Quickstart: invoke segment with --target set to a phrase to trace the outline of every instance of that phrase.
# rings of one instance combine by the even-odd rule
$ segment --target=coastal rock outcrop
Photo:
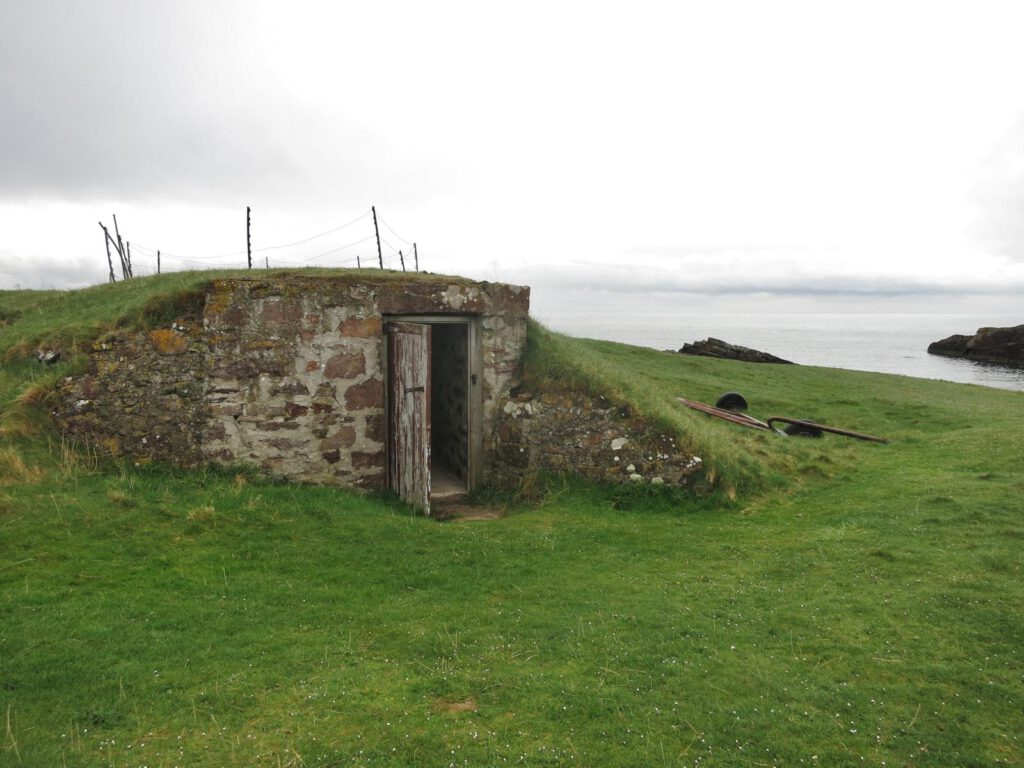
[[[1024,365],[1024,324],[1013,327],[999,328],[980,328],[974,336],[957,334],[929,345],[927,351],[931,354],[1012,365]]]
[[[729,343],[712,337],[705,340],[692,343],[687,343],[678,351],[682,354],[694,355],[759,363],[795,364],[791,362],[765,352]]]

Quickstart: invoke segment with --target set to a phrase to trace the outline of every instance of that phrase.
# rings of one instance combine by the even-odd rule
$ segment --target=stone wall
[[[62,405],[55,414],[59,426],[65,434],[115,456],[129,455],[140,461],[160,461],[191,467],[203,461],[202,432],[206,417],[206,381],[207,351],[200,319],[192,318],[167,328],[140,334],[118,333],[94,344],[83,375],[65,381],[60,389]]]
[[[386,484],[385,354],[383,328],[385,317],[405,315],[454,315],[479,317],[482,355],[483,466],[493,466],[495,420],[518,372],[526,331],[529,289],[513,286],[438,279],[410,281],[290,277],[218,280],[210,284],[202,313],[148,333],[115,336],[94,347],[85,375],[65,382],[60,391],[61,405],[55,414],[60,428],[114,454],[191,466],[206,462],[248,462],[290,479],[363,488],[383,488]]]
[[[652,428],[626,406],[616,405],[606,399],[574,394],[549,392],[539,395],[520,393],[504,405],[501,421],[496,432],[497,440],[495,476],[507,483],[516,481],[531,472],[573,473],[599,482],[685,485],[702,469],[702,459],[678,446],[673,436]]]
[[[328,284],[311,291],[288,283],[228,283],[216,283],[203,314],[211,360],[208,375],[208,422],[203,440],[204,459],[220,462],[252,461],[274,474],[302,481],[379,488],[386,484],[383,343],[382,321],[372,287],[360,284],[339,288]]]

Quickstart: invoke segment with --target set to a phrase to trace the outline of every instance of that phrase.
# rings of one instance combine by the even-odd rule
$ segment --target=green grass
[[[640,411],[711,449],[724,492],[693,499],[651,489],[603,488],[567,481],[501,520],[441,524],[414,516],[388,498],[361,498],[338,490],[271,484],[247,473],[107,466],[60,443],[34,408],[10,403],[43,375],[33,360],[0,367],[0,408],[34,424],[0,439],[0,765],[52,766],[777,765],[1024,765],[1024,492],[1021,393],[883,375],[687,358],[614,344],[571,340],[533,329],[529,379],[537,387],[548,377],[632,399]],[[805,416],[891,438],[889,445],[759,435],[675,406],[675,394],[709,402],[729,388],[744,392],[755,415]],[[18,334],[24,313],[0,332],[0,355]],[[63,325],[87,324],[70,314]]]
[[[532,322],[527,353],[527,385],[542,388],[552,382],[623,400],[657,424],[677,433],[704,459],[716,485],[730,497],[789,486],[809,478],[830,477],[847,466],[856,465],[868,456],[891,456],[884,447],[834,438],[824,440],[782,439],[773,434],[740,428],[686,408],[675,400],[678,396],[711,404],[724,392],[734,390],[743,393],[750,404],[750,413],[764,420],[772,416],[812,419],[828,425],[883,436],[899,442],[912,431],[944,433],[950,425],[969,415],[974,402],[1002,402],[1007,409],[1021,402],[1021,395],[908,378],[823,368],[752,364],[664,353],[612,342],[582,341],[551,332]]]

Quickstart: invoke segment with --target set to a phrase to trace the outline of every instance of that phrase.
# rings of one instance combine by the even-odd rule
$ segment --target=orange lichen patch
[[[468,698],[462,701],[451,701],[439,700],[434,702],[434,709],[437,711],[453,713],[472,712],[477,711],[477,704],[474,698]]]
[[[120,441],[117,437],[112,436],[101,441],[101,443],[107,450],[111,456],[116,457],[120,456],[122,452]]]
[[[207,299],[206,312],[209,315],[216,315],[220,314],[226,310],[230,304],[233,296],[233,287],[223,281],[218,280],[214,282],[214,286]]]
[[[184,353],[187,349],[187,343],[185,337],[174,330],[166,329],[160,329],[149,332],[149,338],[151,343],[158,353],[164,355],[175,355]]]

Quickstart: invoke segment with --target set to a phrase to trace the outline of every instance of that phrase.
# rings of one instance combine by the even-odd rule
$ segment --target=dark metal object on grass
[[[744,411],[748,409],[748,402],[742,395],[736,392],[726,392],[719,397],[714,406],[721,409],[733,411]]]
[[[824,434],[822,430],[818,428],[803,424],[788,424],[782,430],[787,436],[794,436],[814,438],[821,438]]]

